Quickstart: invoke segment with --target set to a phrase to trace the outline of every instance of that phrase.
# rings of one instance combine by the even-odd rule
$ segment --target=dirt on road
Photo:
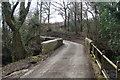
[[[95,78],[92,66],[90,60],[89,54],[85,52],[84,46],[80,44],[74,42],[68,41],[64,41],[64,45],[58,49],[54,51],[52,55],[46,60],[42,62],[33,68],[28,72],[21,77],[22,78]]]

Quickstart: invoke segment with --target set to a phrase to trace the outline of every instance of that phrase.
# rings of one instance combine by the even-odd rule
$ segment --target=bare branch
[[[19,3],[20,2],[16,2],[16,3],[13,7],[11,14],[11,19],[13,16],[14,12],[16,8]]]
[[[10,7],[10,3],[8,2],[2,2],[2,6],[3,12],[5,19],[6,23],[8,24],[12,31],[15,31],[16,29],[14,24],[12,20],[10,15],[11,13],[10,9],[11,11]]]
[[[29,10],[31,3],[32,2],[28,2],[26,9],[24,5],[25,5],[25,2],[21,2],[21,6],[19,7],[21,7],[20,11],[20,15],[19,20],[20,24],[18,25],[22,25],[24,22],[29,11]]]

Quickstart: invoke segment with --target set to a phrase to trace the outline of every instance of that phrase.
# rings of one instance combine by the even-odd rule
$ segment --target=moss
[[[36,55],[38,56],[32,56],[31,58],[31,62],[36,62],[43,58],[45,56],[41,55]]]
[[[98,66],[95,62],[95,60],[92,56],[93,55],[90,55],[91,57],[91,62],[94,70],[95,76],[97,80],[104,80],[106,78],[102,77],[104,76],[100,74],[100,70]]]
[[[0,73],[2,71],[2,67],[0,67]]]
[[[98,75],[100,76],[97,76],[97,80],[106,80],[102,75]]]

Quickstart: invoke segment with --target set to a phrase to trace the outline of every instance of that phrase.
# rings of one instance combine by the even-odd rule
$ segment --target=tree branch
[[[31,3],[32,2],[28,2],[26,9],[24,5],[25,5],[25,2],[21,2],[21,6],[19,7],[21,7],[20,11],[20,15],[19,20],[20,24],[18,25],[22,25],[24,22],[29,11],[29,10]]]
[[[19,3],[20,2],[16,2],[16,3],[13,7],[11,14],[11,18],[13,18],[13,15],[16,8]]]
[[[8,2],[2,2],[2,7],[5,19],[6,22],[12,31],[15,31],[16,30],[15,25],[12,20],[10,15],[11,13],[11,11],[9,10],[11,10],[9,6],[11,4]]]

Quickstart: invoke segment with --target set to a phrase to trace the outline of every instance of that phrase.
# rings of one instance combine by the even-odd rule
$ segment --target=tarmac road
[[[28,72],[21,77],[22,78],[94,78],[94,74],[90,60],[89,55],[90,54],[86,53],[83,45],[73,42],[69,41],[65,41],[64,39],[64,45],[58,49],[54,51],[52,55],[46,60],[42,62],[36,66]]]

